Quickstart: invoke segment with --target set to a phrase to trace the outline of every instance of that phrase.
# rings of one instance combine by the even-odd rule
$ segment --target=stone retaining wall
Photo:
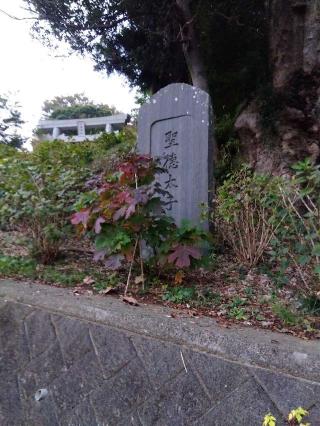
[[[168,309],[157,307],[130,307],[111,297],[76,297],[68,290],[0,280],[0,426],[68,425],[77,426],[137,425],[150,426],[210,425],[223,426],[260,426],[265,414],[271,411],[279,420],[277,425],[285,424],[283,419],[290,410],[299,406],[310,409],[311,426],[320,426],[320,343],[302,341],[288,336],[248,329],[223,329],[207,318],[171,317]],[[33,397],[39,388],[47,389],[48,395],[38,403]]]

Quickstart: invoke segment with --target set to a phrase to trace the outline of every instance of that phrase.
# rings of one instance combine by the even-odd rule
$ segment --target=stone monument
[[[201,222],[201,204],[210,205],[212,200],[213,180],[213,158],[214,152],[213,117],[210,98],[207,93],[195,87],[185,84],[171,84],[158,92],[145,104],[141,107],[138,120],[138,151],[159,159],[161,165],[166,171],[157,177],[161,185],[168,193],[163,200],[166,207],[167,214],[173,217],[178,226],[184,218],[196,225],[200,225],[204,228],[208,229],[208,221]]]

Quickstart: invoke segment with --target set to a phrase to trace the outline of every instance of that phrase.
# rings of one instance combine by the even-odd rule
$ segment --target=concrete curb
[[[121,330],[180,345],[224,359],[244,366],[259,367],[318,383],[320,382],[320,341],[304,341],[287,335],[252,329],[235,327],[231,329],[221,328],[214,320],[207,318],[171,317],[172,310],[157,306],[146,306],[132,307],[125,304],[116,298],[96,296],[74,296],[70,290],[23,282],[17,282],[9,280],[0,280],[0,304],[6,301],[11,301],[71,317],[102,324]]]

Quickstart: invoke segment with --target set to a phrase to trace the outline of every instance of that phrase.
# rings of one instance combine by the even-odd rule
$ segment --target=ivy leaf
[[[179,268],[189,267],[191,262],[191,258],[197,259],[201,259],[201,254],[200,249],[192,246],[182,245],[177,245],[174,250],[173,253],[168,256],[168,260],[169,262],[174,264]]]
[[[104,222],[105,224],[105,219],[102,217],[100,217],[96,220],[94,228],[96,234],[100,234],[102,228],[101,226]]]
[[[129,245],[131,241],[130,236],[121,230],[117,229],[107,229],[109,230],[104,230],[104,232],[98,235],[95,241],[97,250],[104,250],[108,249],[111,252],[117,252],[121,250],[125,247]]]
[[[90,215],[90,209],[85,209],[72,215],[71,222],[73,225],[77,225],[82,224],[85,226],[87,225]]]

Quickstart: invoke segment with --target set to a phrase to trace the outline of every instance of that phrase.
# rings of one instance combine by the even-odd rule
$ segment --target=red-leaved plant
[[[133,154],[123,163],[118,166],[117,172],[106,177],[101,176],[90,180],[89,185],[94,185],[94,189],[84,194],[78,204],[78,211],[72,217],[71,222],[78,227],[80,233],[92,233],[95,237],[95,260],[104,261],[106,266],[111,269],[118,269],[124,261],[130,261],[130,266],[126,289],[127,291],[131,275],[132,267],[135,260],[140,260],[141,270],[141,282],[144,283],[143,263],[143,253],[144,247],[148,252],[148,258],[161,265],[169,264],[180,269],[189,267],[193,261],[201,258],[201,245],[207,238],[207,234],[186,223],[178,229],[172,219],[165,215],[161,198],[165,193],[155,181],[155,174],[164,172],[150,156]]]

